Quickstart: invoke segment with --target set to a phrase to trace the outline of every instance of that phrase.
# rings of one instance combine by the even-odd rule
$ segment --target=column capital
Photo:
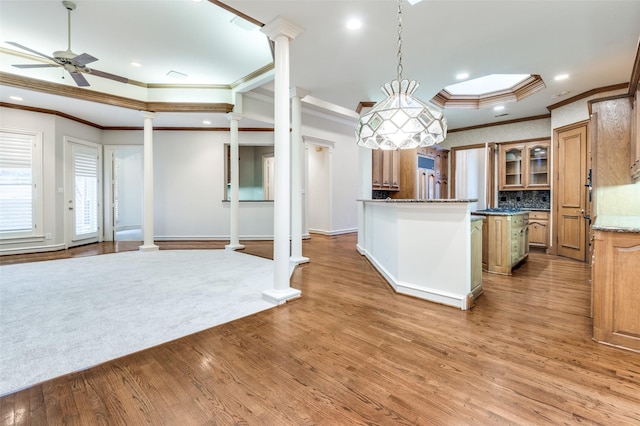
[[[154,119],[157,114],[153,112],[147,111],[141,111],[143,115],[144,118]]]
[[[292,40],[300,34],[303,30],[303,29],[290,22],[279,16],[278,16],[263,26],[260,31],[266,34],[273,42],[279,36],[283,35],[287,37]]]
[[[294,87],[290,88],[290,98],[297,97],[301,99],[303,98],[310,93],[310,91],[306,89],[298,87]]]
[[[225,116],[229,121],[234,120],[238,121],[242,119],[244,116],[241,114],[233,112],[232,112],[225,114]]]

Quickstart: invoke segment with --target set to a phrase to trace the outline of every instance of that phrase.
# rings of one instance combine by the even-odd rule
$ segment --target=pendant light
[[[420,87],[417,81],[402,80],[402,0],[398,0],[398,52],[397,79],[384,84],[381,89],[386,96],[384,100],[378,103],[368,112],[362,115],[356,127],[356,135],[358,145],[372,149],[394,150],[399,149],[412,149],[418,147],[426,147],[442,142],[446,138],[447,126],[446,119],[442,111],[430,106],[412,95]]]

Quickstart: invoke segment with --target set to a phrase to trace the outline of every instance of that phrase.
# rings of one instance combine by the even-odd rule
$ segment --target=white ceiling
[[[499,114],[491,109],[445,109],[450,129],[547,114],[547,106],[593,89],[629,81],[640,34],[640,1],[518,0],[425,0],[414,6],[403,4],[403,77],[420,81],[417,96],[429,100],[444,87],[456,82],[455,75],[463,70],[470,73],[469,79],[496,73],[540,74],[547,87],[520,102],[507,104]],[[235,15],[207,1],[179,0],[143,0],[133,1],[77,0],[77,9],[72,12],[71,47],[76,54],[86,52],[100,59],[88,66],[147,84],[231,84],[272,62],[268,40],[260,31],[247,31],[228,22]],[[397,4],[395,0],[338,1],[326,0],[222,0],[227,5],[264,24],[280,15],[304,30],[291,44],[291,85],[308,90],[313,97],[354,111],[360,101],[378,101],[384,98],[378,87],[397,76]],[[67,12],[59,0],[0,0],[0,40],[16,42],[47,55],[67,47]],[[141,126],[141,112],[9,87],[0,85],[0,102],[16,103],[9,95],[21,96],[25,105],[57,110],[103,126]],[[16,69],[10,64],[35,62],[15,55],[20,49],[3,42],[0,52],[1,71],[73,85],[69,77],[61,81],[62,69]],[[204,118],[212,119],[212,127],[229,125],[220,114],[159,113],[153,126],[200,127]],[[140,88],[89,76],[92,90],[110,92],[135,94]],[[346,20],[355,16],[364,22],[360,31],[346,30]],[[172,70],[190,75],[180,82],[165,76]],[[267,124],[243,120],[242,127],[261,127]],[[555,82],[554,75],[568,73],[570,79]],[[134,69],[129,62],[140,61],[144,67]]]

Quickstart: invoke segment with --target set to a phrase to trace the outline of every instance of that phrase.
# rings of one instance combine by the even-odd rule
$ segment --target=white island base
[[[482,235],[481,218],[471,218],[471,203],[478,200],[359,200],[359,210],[358,251],[367,258],[397,292],[466,310],[473,306],[477,297],[482,293]]]

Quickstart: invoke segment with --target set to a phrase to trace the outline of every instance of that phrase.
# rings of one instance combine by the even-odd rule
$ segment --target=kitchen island
[[[397,292],[466,310],[473,306],[477,297],[482,293],[481,270],[482,218],[471,217],[471,204],[478,200],[448,199],[437,200],[388,199],[384,200],[359,200],[358,251],[365,256]]]
[[[492,208],[475,212],[486,217],[486,222],[483,228],[484,249],[482,262],[484,270],[491,273],[507,275],[511,275],[514,268],[528,259],[529,249],[528,226],[529,211],[515,208]]]

